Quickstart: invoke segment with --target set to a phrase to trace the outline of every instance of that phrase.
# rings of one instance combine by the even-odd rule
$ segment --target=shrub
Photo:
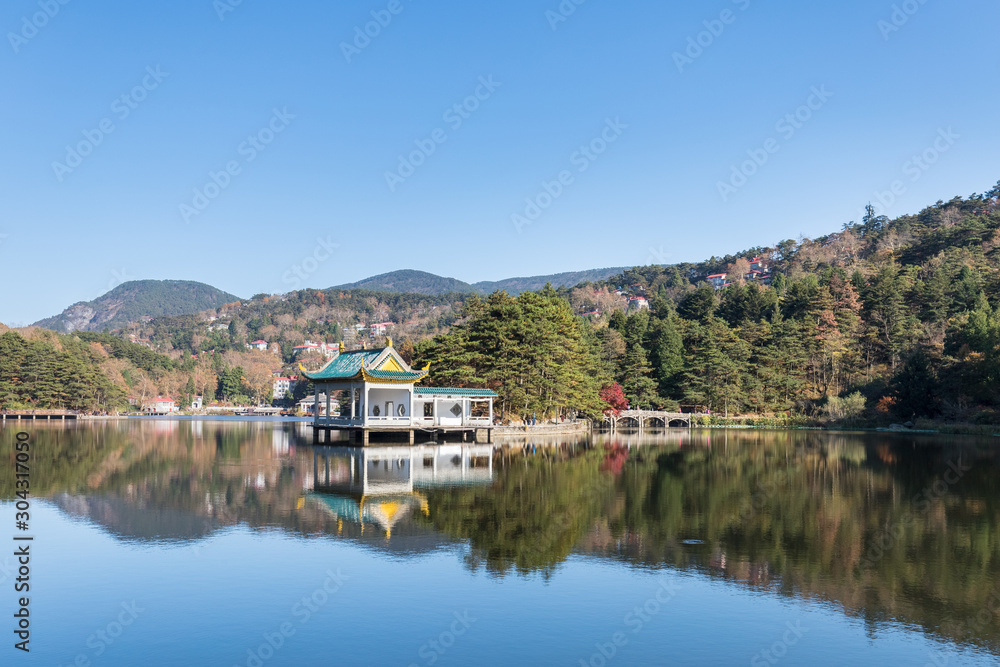
[[[855,392],[843,398],[834,396],[829,398],[825,407],[826,414],[830,419],[838,420],[855,418],[861,415],[864,411],[866,407],[866,401],[863,395],[859,392]]]

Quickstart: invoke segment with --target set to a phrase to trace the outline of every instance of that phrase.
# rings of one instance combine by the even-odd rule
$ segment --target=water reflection
[[[49,498],[68,515],[92,521],[125,542],[168,543],[198,540],[233,524],[280,531],[299,539],[338,539],[405,559],[459,544],[466,568],[501,576],[540,574],[552,578],[576,555],[634,568],[683,570],[739,588],[835,605],[847,616],[863,619],[873,634],[884,622],[903,623],[946,641],[1000,650],[1000,499],[998,458],[992,441],[900,434],[842,434],[811,431],[672,431],[544,441],[520,438],[495,446],[312,447],[308,426],[297,422],[146,421],[91,425],[52,424],[34,428],[38,494]],[[2,478],[0,496],[14,498],[13,479]],[[2,430],[0,438],[9,453],[15,431]]]
[[[313,451],[313,493],[308,497],[338,520],[338,532],[343,533],[343,520],[359,525],[363,534],[366,523],[378,526],[390,539],[394,527],[418,511],[429,517],[429,500],[420,490],[434,487],[472,484],[489,485],[493,480],[493,446],[437,445],[414,447],[316,447]]]

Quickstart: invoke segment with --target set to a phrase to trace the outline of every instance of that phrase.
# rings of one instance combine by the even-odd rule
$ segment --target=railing
[[[437,418],[431,417],[418,417],[413,419],[414,426],[423,426],[427,427],[442,426],[455,427],[476,426],[483,427],[492,425],[492,420],[488,417],[474,417],[466,416],[457,423],[451,423],[443,424],[438,422]]]
[[[377,426],[381,425],[402,426],[407,426],[411,425],[411,419],[409,416],[397,417],[395,416],[385,417],[367,416],[367,424]]]
[[[354,418],[337,416],[335,417],[321,417],[315,422],[321,426],[361,426],[363,423],[363,418],[359,417]]]
[[[364,417],[357,417],[353,419],[349,417],[321,417],[313,423],[321,427],[382,427],[386,426],[395,427],[415,427],[419,428],[448,427],[487,427],[492,426],[492,420],[488,417],[471,417],[467,416],[460,420],[455,418],[454,423],[441,424],[436,418],[431,418],[404,416],[370,416]]]

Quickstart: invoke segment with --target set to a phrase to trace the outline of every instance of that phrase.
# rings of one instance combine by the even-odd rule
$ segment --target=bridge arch
[[[642,427],[642,421],[641,417],[633,416],[621,416],[616,421],[616,428],[633,428],[638,429]]]
[[[642,430],[648,428],[692,427],[692,414],[650,410],[627,410],[615,416],[607,415],[602,423],[602,427],[614,430],[622,429],[635,430]]]

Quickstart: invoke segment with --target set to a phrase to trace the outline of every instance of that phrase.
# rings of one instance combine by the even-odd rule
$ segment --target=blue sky
[[[187,0],[153,3],[64,0],[7,0],[0,11],[0,281],[0,322],[23,325],[100,295],[125,278],[189,279],[205,282],[242,296],[307,287],[324,288],[404,267],[474,281],[602,267],[690,261],[838,230],[872,199],[894,217],[942,199],[988,190],[999,178],[997,5],[987,0],[811,3],[751,0],[700,2],[512,0],[502,3],[406,0],[341,1]]]

